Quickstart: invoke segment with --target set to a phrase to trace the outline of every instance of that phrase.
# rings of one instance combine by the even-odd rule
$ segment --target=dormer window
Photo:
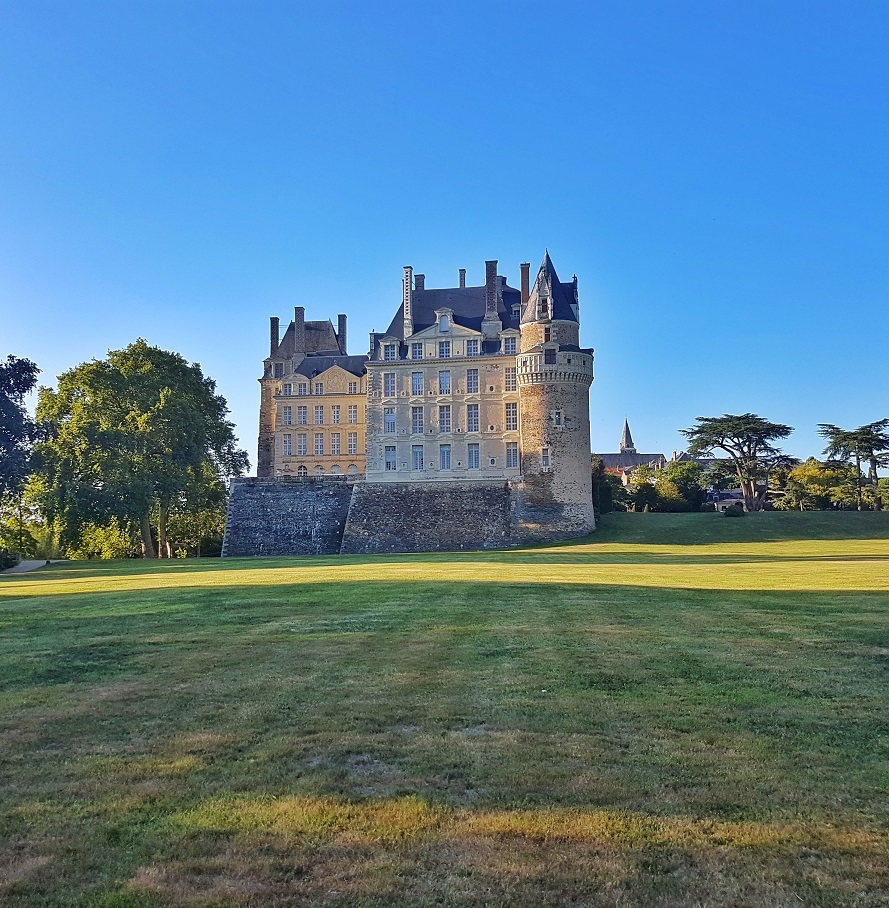
[[[546,297],[541,297],[539,300],[539,318],[549,318],[549,299]]]
[[[505,337],[503,340],[503,352],[507,355],[516,355],[516,337]]]
[[[557,361],[556,356],[557,352],[555,348],[551,347],[544,350],[544,363],[547,365],[555,365]]]
[[[396,345],[392,343],[384,344],[384,361],[394,361],[396,358]]]
[[[450,332],[450,320],[448,315],[442,314],[439,319],[439,330],[444,333]]]

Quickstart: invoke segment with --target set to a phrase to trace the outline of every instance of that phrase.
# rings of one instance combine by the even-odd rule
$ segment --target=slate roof
[[[342,352],[332,323],[329,319],[321,321],[305,321],[306,354],[323,354],[338,355]],[[288,358],[294,355],[294,323],[291,321],[281,341],[275,354],[275,358]]]
[[[555,320],[578,321],[571,304],[575,303],[575,287],[574,282],[562,283],[559,279],[547,250],[538,273],[537,278],[531,288],[530,294],[521,316],[521,323],[536,321],[537,302],[541,275],[545,276],[547,285],[551,288],[551,318]]]
[[[333,366],[338,365],[346,371],[360,377],[364,372],[364,368],[368,358],[366,354],[348,356],[340,354],[313,354],[308,356],[300,363],[294,372],[311,378],[325,371]]]
[[[486,286],[475,287],[414,290],[412,294],[412,314],[415,334],[436,324],[435,310],[447,308],[453,310],[455,323],[479,332],[486,308]],[[512,307],[521,303],[521,292],[507,285],[505,278],[501,277],[502,299],[498,306],[498,315],[505,328],[519,328],[519,321],[512,313]],[[402,303],[384,334],[404,340],[404,311]]]
[[[625,423],[620,443],[620,447],[621,451],[627,450],[628,451],[635,451],[635,446],[634,446],[630,429],[627,418],[625,419]]]
[[[645,465],[655,467],[661,467],[667,462],[663,454],[656,453],[646,454],[623,452],[619,453],[594,454],[601,459],[606,470],[623,471]]]

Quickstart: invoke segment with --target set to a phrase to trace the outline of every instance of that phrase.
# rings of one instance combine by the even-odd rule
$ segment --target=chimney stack
[[[414,291],[425,291],[425,275],[421,274],[415,274],[414,277]]]
[[[459,268],[459,288],[464,289],[466,285],[466,268]]]
[[[280,340],[280,332],[279,328],[280,324],[278,317],[270,317],[270,356],[274,356],[278,348]]]
[[[306,354],[305,322],[305,311],[304,307],[294,307],[294,354]]]
[[[497,318],[497,260],[490,260],[485,262],[485,275],[486,303],[485,318]]]
[[[413,334],[412,302],[412,266],[404,266],[403,289],[403,335],[405,340]]]
[[[340,350],[343,355],[347,355],[347,314],[338,314],[338,320],[337,339]]]
[[[530,263],[520,263],[521,279],[521,302],[523,307],[528,301],[530,294]]]

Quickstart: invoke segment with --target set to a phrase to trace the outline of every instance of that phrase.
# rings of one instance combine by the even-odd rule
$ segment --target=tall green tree
[[[869,467],[869,481],[873,490],[873,510],[881,510],[882,506],[878,473],[878,468],[889,464],[889,419],[884,419],[849,430],[845,430],[831,424],[819,424],[819,432],[829,442],[823,453],[833,460],[854,461],[856,473],[856,490],[857,510],[863,510],[863,502],[861,476],[861,463],[866,462]]]
[[[28,474],[31,446],[36,436],[36,427],[24,405],[24,397],[35,387],[39,370],[32,361],[9,355],[5,362],[0,362],[0,496],[11,494],[16,495],[20,490]]]
[[[787,425],[770,422],[752,412],[739,415],[726,414],[720,417],[698,417],[694,426],[681,431],[689,441],[688,453],[693,457],[710,457],[717,451],[724,451],[737,477],[742,491],[746,510],[757,511],[762,509],[768,490],[768,478],[770,471],[785,463],[788,459],[774,443],[788,436],[794,430]]]
[[[60,376],[57,391],[41,387],[36,415],[47,437],[36,448],[37,496],[43,510],[56,525],[63,545],[74,546],[84,525],[107,526],[113,521],[132,521],[139,529],[145,557],[169,557],[172,551],[167,531],[170,512],[205,482],[220,482],[245,471],[248,455],[237,448],[225,399],[216,393],[215,382],[204,376],[199,365],[139,340],[122,350],[110,351],[106,359],[84,363]]]

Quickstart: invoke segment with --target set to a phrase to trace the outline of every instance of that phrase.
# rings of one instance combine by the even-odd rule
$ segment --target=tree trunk
[[[856,493],[857,509],[859,512],[863,510],[861,475],[860,465],[861,461],[859,455],[855,454],[856,478]]]
[[[167,535],[167,527],[168,505],[162,499],[159,504],[158,537],[158,542],[159,554],[161,558],[171,558],[171,553],[170,544]]]
[[[880,511],[882,508],[882,504],[879,489],[878,481],[877,462],[875,457],[871,457],[870,462],[869,477],[873,487],[874,493],[874,503],[873,507],[874,511]]]
[[[148,512],[140,518],[140,525],[142,541],[142,550],[144,558],[157,558],[151,534],[150,518]]]

